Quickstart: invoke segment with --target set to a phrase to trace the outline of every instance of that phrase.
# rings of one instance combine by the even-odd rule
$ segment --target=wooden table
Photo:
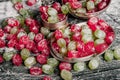
[[[101,58],[100,65],[98,69],[94,70],[90,71],[92,70],[86,69],[85,71],[77,73],[75,72],[73,72],[73,80],[120,80],[120,61],[114,60],[110,62],[106,62],[103,58],[102,54],[100,57]],[[28,70],[27,68],[23,66],[17,67],[12,65],[12,63],[8,62],[4,62],[4,63],[0,65],[0,80],[41,80],[41,78],[45,75],[37,76],[31,76],[29,73],[28,75]],[[111,48],[115,48],[116,46],[120,46],[120,0],[112,0],[112,3],[111,4],[107,10],[107,11],[100,15],[99,17],[106,20],[112,27],[116,30],[117,34],[116,40],[114,44]],[[83,22],[83,20],[77,19],[76,19],[70,15],[68,21],[71,23],[76,23]],[[61,78],[59,76],[59,72],[56,68],[55,70],[55,74],[51,75],[53,79],[54,80],[61,80]],[[42,0],[43,2],[44,3],[49,4],[55,0]],[[2,0],[0,0],[0,1],[4,1]]]

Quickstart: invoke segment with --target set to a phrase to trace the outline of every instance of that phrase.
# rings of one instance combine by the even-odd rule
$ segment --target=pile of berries
[[[68,3],[69,4],[69,8],[70,10],[75,12],[78,13],[82,13],[83,14],[87,13],[91,13],[99,11],[105,8],[106,6],[107,8],[107,6],[110,2],[110,0],[84,0],[80,1],[76,0],[63,0],[63,3]]]
[[[56,30],[54,33],[54,41],[52,41],[52,45],[51,46],[53,47],[54,51],[56,51],[58,52],[54,54],[59,54],[65,58],[67,57],[70,58],[79,58],[84,57],[95,54],[99,54],[101,53],[108,48],[108,46],[112,43],[115,38],[115,34],[113,30],[104,20],[100,19],[97,18],[97,17],[93,17],[91,18],[87,21],[87,25],[86,23],[81,25],[74,24],[73,23],[70,27],[63,30]]]
[[[29,11],[24,8],[23,9],[22,0],[11,0],[14,4],[14,8],[19,12],[21,16],[17,16],[16,18],[9,18],[5,19],[2,23],[2,28],[0,28],[0,63],[2,63],[5,61],[12,61],[13,65],[17,66],[21,66],[23,64],[28,68],[31,75],[40,75],[44,73],[50,75],[54,73],[54,71],[57,67],[59,68],[61,77],[65,80],[72,80],[72,74],[71,72],[72,68],[72,64],[71,64],[67,62],[60,62],[54,58],[53,59],[50,55],[50,47],[58,52],[55,54],[60,54],[64,57],[73,58],[80,58],[95,54],[99,54],[105,50],[110,46],[113,41],[115,37],[115,34],[112,28],[103,20],[96,17],[93,17],[88,20],[85,24],[81,25],[73,24],[67,27],[66,29],[56,30],[55,31],[50,33],[50,30],[44,27],[41,27],[41,25],[36,19],[32,18]],[[46,21],[50,23],[55,23],[61,21],[66,18],[67,13],[69,12],[68,5],[62,5],[61,7],[60,3],[56,2],[49,6],[41,6],[39,9],[41,14],[41,18]],[[83,4],[79,2],[76,0],[63,0],[64,3],[69,2],[71,9],[79,10],[84,8],[85,12],[95,12],[93,11],[97,8],[94,6],[98,6],[97,9],[100,10],[106,7],[109,1],[110,0],[87,0],[87,2],[83,2]],[[74,72],[75,71],[83,71],[86,67],[86,66],[85,62],[78,62],[73,65]],[[94,58],[90,60],[88,65],[90,69],[96,69],[99,65],[99,60],[98,58]],[[38,0],[27,0],[27,5],[30,6],[34,5],[37,1]],[[120,57],[119,53],[120,49],[116,49],[114,52],[115,56],[116,59],[120,59]],[[50,43],[48,39],[52,36],[55,40],[53,41],[51,46],[49,47]],[[52,78],[48,76],[44,76],[42,80],[52,80]],[[106,55],[111,52],[106,52],[106,53],[105,57],[107,60],[112,58],[111,57]],[[36,66],[37,62],[41,66]],[[85,7],[84,4],[85,4],[87,5]]]
[[[65,19],[66,17],[66,15],[69,11],[68,7],[66,5],[62,5],[61,7],[60,3],[56,2],[54,3],[50,6],[41,6],[39,9],[39,10],[41,14],[41,18],[45,21],[49,22],[50,23],[56,23],[61,21]]]

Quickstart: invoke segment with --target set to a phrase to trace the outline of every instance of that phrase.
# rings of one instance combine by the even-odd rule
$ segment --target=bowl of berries
[[[68,25],[70,26],[63,30],[56,30],[54,33],[52,38],[51,39],[51,54],[57,59],[61,61],[64,61],[72,63],[82,61],[87,61],[91,59],[95,56],[98,56],[104,53],[113,43],[115,39],[115,32],[112,27],[111,27],[103,20],[96,17],[91,17],[87,22],[83,22],[83,23]]]
[[[61,7],[60,3],[56,2],[51,5],[45,6],[40,6],[39,10],[40,8],[40,10],[42,22],[44,27],[46,27],[50,29],[51,30],[59,29],[65,27],[66,27],[67,21],[67,14],[69,11],[68,7],[66,5],[62,5]]]
[[[88,19],[88,18],[96,16],[102,13],[107,9],[111,2],[111,0],[78,0],[80,1],[76,0],[69,0],[65,2],[66,1],[62,0],[64,1],[62,2],[67,4],[69,9],[69,13],[74,16],[79,18]]]

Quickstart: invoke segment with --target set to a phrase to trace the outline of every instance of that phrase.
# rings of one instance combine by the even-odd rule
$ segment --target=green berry
[[[96,7],[95,6],[94,2],[90,0],[90,1],[87,2],[87,10],[92,10]]]
[[[102,39],[96,39],[95,41],[95,45],[101,44],[106,42]]]
[[[63,69],[60,74],[62,78],[62,79],[67,80],[72,80],[72,73],[70,71]]]
[[[63,14],[68,14],[69,10],[68,6],[66,5],[62,5],[61,10]]]
[[[59,63],[58,60],[57,60],[54,58],[50,58],[47,60],[47,64],[52,65],[50,66],[54,67],[58,66]]]
[[[18,2],[22,2],[22,0],[12,0],[10,1],[14,4]]]
[[[86,43],[90,41],[93,41],[93,36],[91,35],[84,35],[82,36],[82,40],[85,44]]]
[[[61,38],[57,40],[57,43],[59,47],[66,47],[66,41],[62,38]]]
[[[108,61],[112,61],[114,57],[113,56],[113,51],[111,50],[107,50],[104,55],[105,60]]]
[[[28,32],[28,36],[30,40],[34,40],[35,34],[34,32],[30,32],[29,34]]]
[[[84,8],[79,8],[75,11],[78,13],[85,14],[86,13],[86,9]]]
[[[44,64],[42,67],[43,72],[47,74],[49,74],[49,75],[54,73],[54,70],[52,66],[48,64]]]
[[[51,31],[47,28],[43,27],[42,26],[40,30],[43,35],[47,36],[50,32]]]
[[[47,17],[49,18],[47,19],[49,23],[57,23],[59,20],[57,16],[49,16],[51,17]]]
[[[88,65],[91,70],[96,69],[99,67],[99,62],[98,58],[94,58],[90,60],[88,64]]]
[[[115,59],[120,60],[120,47],[114,49],[114,54],[113,52]]]
[[[104,39],[106,37],[106,33],[104,31],[100,30],[96,30],[94,33],[95,37],[100,39]]]
[[[13,52],[5,52],[4,54],[3,52],[3,57],[5,60],[6,61],[10,61],[12,58],[14,54]]]
[[[58,12],[57,11],[56,9],[52,8],[48,8],[48,14],[51,16],[56,16]]]
[[[36,64],[36,60],[35,57],[29,57],[24,61],[24,65],[28,68],[32,68],[31,67]]]
[[[18,30],[18,28],[16,27],[14,27],[10,30],[10,34],[16,34]]]
[[[23,60],[27,59],[30,55],[30,51],[28,49],[24,48],[25,49],[22,49],[20,53]]]
[[[79,63],[75,63],[73,67],[76,72],[77,70],[77,72],[85,70],[86,66],[84,62],[77,62]]]
[[[76,48],[76,42],[74,41],[70,41],[68,45],[68,51],[75,50]]]

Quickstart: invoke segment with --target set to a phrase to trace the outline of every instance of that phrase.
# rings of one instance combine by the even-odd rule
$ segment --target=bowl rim
[[[105,11],[106,9],[107,11],[107,9],[110,5],[112,1],[113,0],[109,0],[109,2],[107,6],[101,10],[91,13],[87,13],[83,14],[85,13],[79,13],[85,16],[77,16],[74,11],[73,13],[69,7],[68,6],[69,10],[69,13],[75,17],[82,18],[86,18],[84,19],[89,18],[91,18],[87,16],[90,15],[97,14],[93,16],[96,16]],[[77,14],[78,14],[78,13],[77,12]]]
[[[99,56],[105,53],[106,50],[108,50],[114,43],[116,41],[116,32],[115,29],[113,29],[113,27],[110,26],[108,26],[111,27],[114,33],[114,39],[113,42],[102,52],[98,54],[99,53],[92,54],[84,57],[80,57],[80,58],[67,58],[66,56],[65,58],[67,58],[67,59],[64,59],[62,56],[58,56],[60,53],[57,52],[57,51],[54,50],[54,48],[52,47],[52,41],[53,40],[51,36],[51,40],[50,40],[50,47],[51,49],[50,49],[50,52],[51,52],[52,56],[60,61],[70,62],[69,63],[75,63],[75,62],[84,62],[84,61],[88,61],[91,60],[93,57],[96,57]],[[87,22],[82,22],[77,24],[77,25],[81,26],[82,25],[86,24]],[[65,60],[68,60],[68,61]],[[70,59],[70,60],[69,59]]]

